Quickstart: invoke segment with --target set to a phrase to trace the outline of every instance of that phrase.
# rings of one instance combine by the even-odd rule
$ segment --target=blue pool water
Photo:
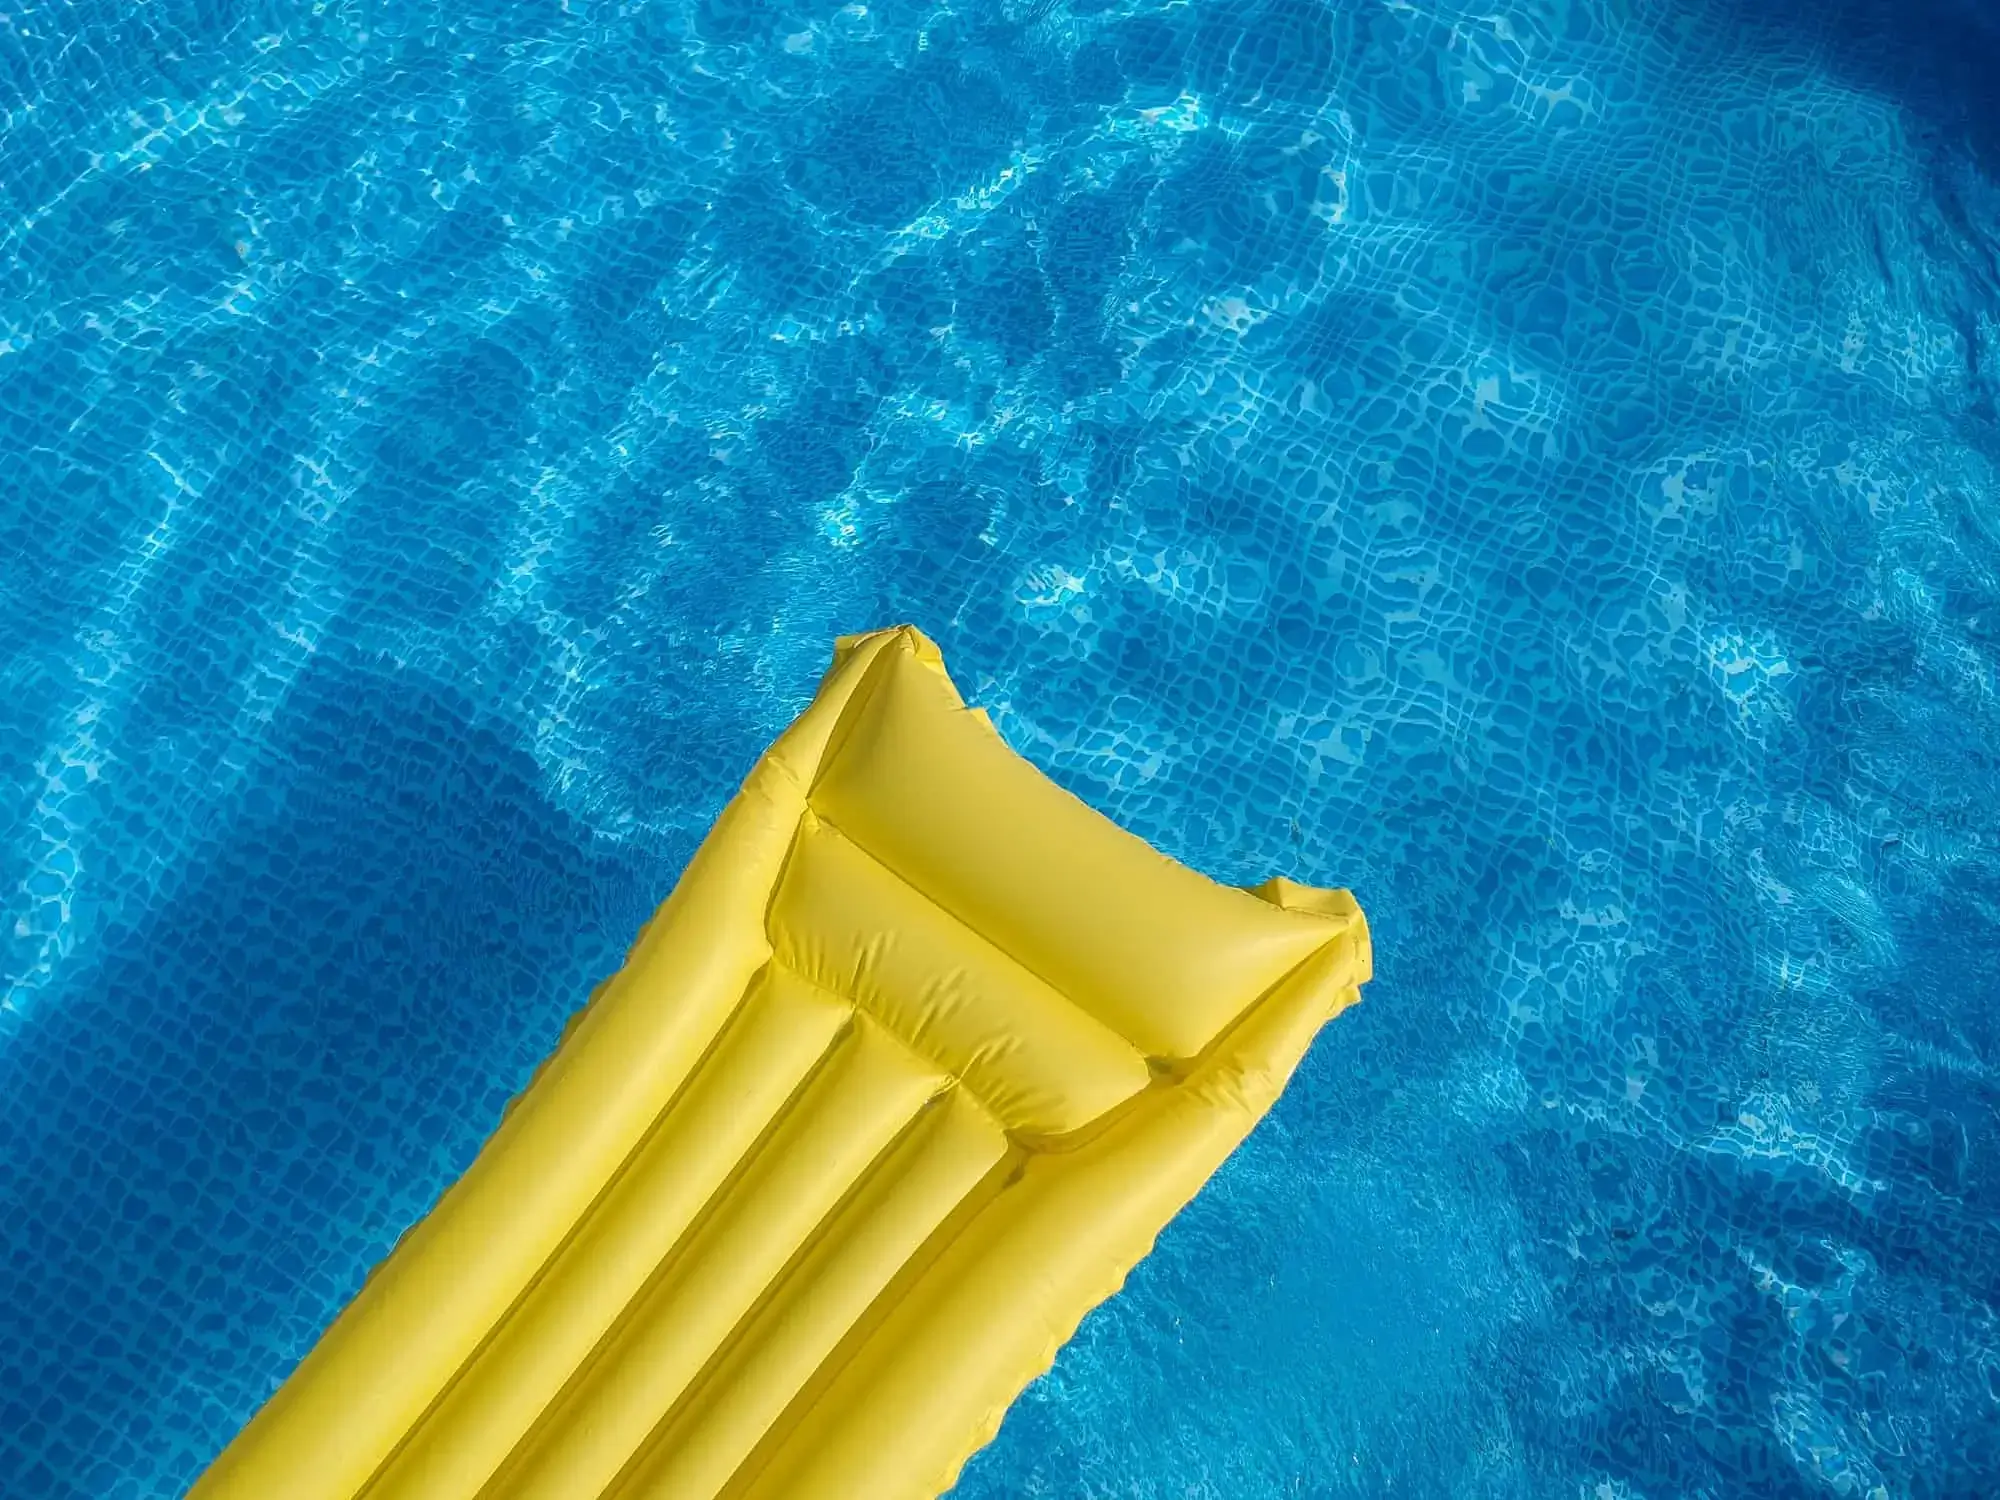
[[[23,1],[0,20],[0,1496],[176,1496],[274,1387],[376,1259],[457,1171],[654,904],[753,755],[807,698],[835,632],[915,620],[1016,747],[1092,803],[1219,879],[1280,872],[1356,888],[1375,919],[1380,980],[1322,1040],[1273,1117],[1019,1405],[956,1493],[999,1497],[1990,1497],[2000,1491],[2000,29],[1969,0],[980,0],[976,3]]]

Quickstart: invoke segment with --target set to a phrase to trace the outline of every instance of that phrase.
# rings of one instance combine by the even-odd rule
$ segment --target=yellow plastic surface
[[[384,1262],[292,1375],[190,1493],[209,1500],[931,1500],[996,1430],[1008,1406],[1271,1105],[1322,1023],[1354,1000],[1371,964],[1366,924],[1350,895],[1274,880],[1250,893],[1219,886],[1161,856],[1041,777],[963,705],[929,639],[908,628],[842,640],[816,700],[755,767],[618,973],[596,994],[468,1170]]]

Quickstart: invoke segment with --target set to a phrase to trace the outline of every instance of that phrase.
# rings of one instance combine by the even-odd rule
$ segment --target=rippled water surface
[[[1036,4],[304,3],[26,1],[0,18],[0,1493],[16,1498],[176,1496],[290,1368],[370,1266],[459,1169],[676,873],[748,761],[809,695],[836,632],[914,619],[1017,748],[1095,805],[1223,880],[1281,872],[1356,888],[1376,923],[1380,979],[1323,1038],[1274,1116],[1017,1407],[960,1497],[1988,1497],[2000,1492],[2000,922],[2000,29],[1970,0],[1036,0]]]

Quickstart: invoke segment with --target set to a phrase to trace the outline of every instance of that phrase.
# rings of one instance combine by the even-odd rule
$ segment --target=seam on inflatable
[[[781,1456],[792,1437],[809,1418],[848,1367],[865,1351],[889,1316],[1007,1189],[1017,1183],[1030,1153],[1010,1139],[1007,1150],[899,1268],[816,1369],[713,1500],[741,1500],[755,1489],[764,1472]]]
[[[879,690],[881,682],[892,666],[894,655],[898,650],[910,651],[906,628],[898,628],[893,639],[886,641],[867,664],[821,748],[803,792],[810,809],[812,796],[829,770],[838,760],[862,715]]]
[[[656,1265],[534,1419],[525,1428],[475,1496],[473,1500],[501,1500],[507,1493],[506,1483],[521,1454],[559,1420],[571,1398],[609,1349],[615,1346],[644,1303],[707,1226],[746,1173],[757,1163],[773,1138],[835,1056],[851,1043],[855,1035],[854,1015],[851,1011],[822,1052],[713,1190]],[[732,1022],[748,1007],[740,1004]]]
[[[692,1087],[728,1037],[741,1023],[746,1005],[738,1001],[671,1094],[597,1192],[501,1314],[353,1494],[352,1500],[364,1500],[403,1452],[422,1433],[436,1411],[470,1373],[594,1217]],[[597,994],[608,988],[609,980],[566,1022],[562,1040],[566,1042],[581,1024]],[[773,963],[767,959],[753,974],[743,993],[750,995]],[[531,1088],[556,1057],[554,1052],[537,1069],[527,1088]],[[527,1091],[526,1087],[503,1109],[502,1122]]]
[[[821,1218],[793,1254],[744,1312],[686,1387],[644,1437],[597,1500],[619,1500],[682,1415],[690,1409],[748,1337],[767,1311],[815,1256],[834,1226],[871,1187],[932,1117],[960,1081],[947,1070],[947,1079],[897,1131]]]
[[[1056,1156],[1079,1150],[1117,1126],[1119,1122],[1164,1094],[1194,1082],[1208,1063],[1227,1049],[1235,1034],[1255,1019],[1308,966],[1327,957],[1330,949],[1343,941],[1343,935],[1336,935],[1277,979],[1229,1020],[1201,1051],[1186,1059],[1145,1058],[1152,1076],[1146,1087],[1069,1132],[1045,1136],[1009,1131],[1009,1138],[1032,1154]],[[1329,997],[1326,1020],[1360,999],[1357,988],[1350,978]],[[1332,968],[1322,985],[1338,977]]]
[[[806,831],[806,817],[812,812],[808,804],[794,823],[792,833],[766,894],[760,918],[759,932],[774,961],[778,946],[774,936],[774,911]]]
[[[1135,1268],[1152,1254],[1162,1233],[1202,1191],[1210,1178],[1204,1177],[1181,1195],[1129,1261],[1114,1266],[1109,1276],[1089,1289],[1076,1316],[1062,1319],[1040,1351],[1032,1374],[1021,1390],[1050,1371],[1061,1351],[1091,1312],[1122,1290]],[[942,1495],[951,1490],[969,1459],[996,1436],[1020,1389],[985,1410],[971,1441],[934,1472],[924,1493]],[[1337,937],[1283,975],[1237,1017],[1189,1065],[1187,1078],[1158,1081],[1163,1088],[1176,1088],[1194,1080],[1199,1061],[1207,1059],[1235,1029],[1276,998],[1283,984],[1341,939]],[[1221,1159],[1226,1162],[1268,1118],[1268,1111],[1242,1108],[1243,1100],[1236,1100],[1242,1119]],[[1350,979],[1327,998],[1324,1014],[1315,1027],[1315,1041],[1326,1021],[1359,1000],[1358,988]],[[1287,1082],[1308,1054],[1302,1052],[1286,1071]],[[1097,1134],[1098,1120],[1081,1129]],[[1154,1091],[1150,1088],[1136,1097],[1143,1099]]]
[[[946,1076],[950,1082],[935,1098],[954,1088],[963,1093],[1000,1132],[1011,1140],[1015,1134],[1004,1125],[1000,1114],[984,1094],[974,1087],[958,1068],[931,1053],[906,1036],[859,997],[804,973],[774,956],[769,964],[802,985],[852,1008],[876,1026],[886,1038],[895,1043],[913,1060]]]
[[[1143,1058],[1147,1055],[1130,1037],[1080,1003],[1063,987],[1022,959],[1006,945],[998,941],[890,864],[877,852],[816,809],[810,809],[819,825],[837,836],[955,925],[979,939],[1039,982],[1086,1019],[1117,1038],[1137,1056]]]

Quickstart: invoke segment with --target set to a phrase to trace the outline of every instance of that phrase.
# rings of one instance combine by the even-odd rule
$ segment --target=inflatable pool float
[[[705,1500],[931,1500],[996,1430],[1008,1406],[1271,1106],[1320,1026],[1355,999],[1371,965],[1366,923],[1350,895],[1275,879],[1251,892],[1220,886],[1160,855],[1039,775],[960,700],[931,641],[908,627],[843,640],[815,700],[758,762],[616,974],[579,1015],[470,1167],[405,1238],[192,1491],[193,1500]]]

